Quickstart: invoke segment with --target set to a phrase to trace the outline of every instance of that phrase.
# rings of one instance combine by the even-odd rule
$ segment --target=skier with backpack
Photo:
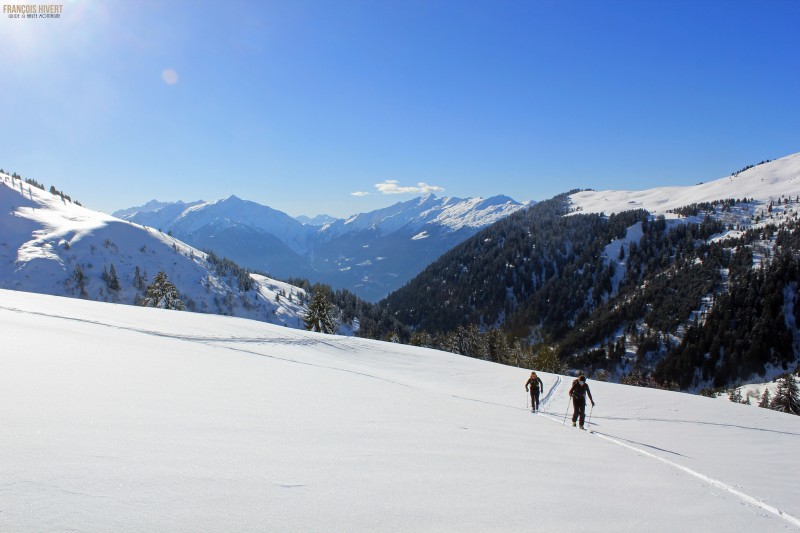
[[[587,394],[594,408],[595,404],[584,375],[580,374],[577,379],[575,379],[569,392],[570,397],[572,397],[573,407],[572,426],[576,427],[576,421],[579,421],[579,425],[580,429],[584,429],[585,412],[586,404],[586,396]]]
[[[531,396],[531,402],[532,412],[537,412],[539,408],[539,398],[540,392],[543,392],[543,384],[541,379],[537,375],[535,371],[532,371],[530,377],[525,385],[526,391],[529,391]],[[530,391],[528,390],[530,385]]]

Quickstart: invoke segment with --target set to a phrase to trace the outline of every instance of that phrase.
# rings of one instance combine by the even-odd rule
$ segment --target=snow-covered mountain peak
[[[424,196],[405,202],[399,202],[391,206],[368,213],[362,213],[349,218],[338,226],[334,223],[327,230],[332,231],[373,229],[385,235],[406,227],[414,232],[426,224],[439,225],[446,232],[456,231],[464,227],[479,228],[490,224],[526,206],[506,196],[496,196],[489,199],[477,198],[436,197],[432,192]]]
[[[337,218],[326,214],[322,214],[311,217],[302,215],[295,217],[298,221],[304,224],[312,226],[320,227],[329,224],[338,220]]]
[[[143,205],[119,210],[112,213],[112,216],[123,219],[127,219],[138,214],[151,213],[166,209],[183,210],[196,205],[206,203],[201,200],[187,203],[179,200],[175,202],[163,202],[153,199]]]
[[[426,193],[426,194],[420,197],[419,197],[418,201],[419,205],[425,205],[434,202],[436,202],[437,198],[435,194],[433,193]],[[446,200],[446,197],[441,200]]]

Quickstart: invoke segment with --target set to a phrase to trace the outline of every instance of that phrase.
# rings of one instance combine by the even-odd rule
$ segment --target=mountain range
[[[213,202],[167,203],[152,201],[141,207],[116,211],[114,216],[136,223],[157,228],[198,248],[211,250],[246,267],[283,278],[302,277],[350,290],[366,300],[376,301],[404,284],[440,255],[485,227],[528,206],[505,196],[463,199],[446,197],[442,199],[431,194],[342,220],[323,216],[303,222],[275,209],[233,196]]]

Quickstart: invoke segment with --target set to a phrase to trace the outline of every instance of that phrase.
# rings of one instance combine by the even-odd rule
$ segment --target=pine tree
[[[185,306],[175,285],[168,280],[165,272],[161,271],[155,277],[152,284],[148,287],[145,295],[140,302],[140,305],[147,307],[153,307],[176,310],[184,310]]]
[[[489,360],[500,363],[506,364],[510,357],[510,350],[505,335],[498,329],[491,329],[487,335],[487,347]]]
[[[791,374],[786,374],[778,384],[775,396],[771,404],[773,410],[800,415],[800,389]]]
[[[738,403],[742,403],[742,398],[741,391],[739,387],[735,387],[737,388],[732,389],[729,394],[729,399],[731,402]]]
[[[323,290],[317,290],[305,316],[304,315],[305,327],[308,330],[330,334],[336,332],[336,323],[333,314],[333,308],[327,296]]]
[[[134,276],[133,285],[137,290],[141,290],[145,288],[145,284],[140,272],[140,270],[138,266],[135,267],[135,272]]]
[[[532,368],[545,372],[556,373],[561,373],[565,372],[566,368],[563,362],[558,357],[556,350],[549,346],[541,345],[537,350],[532,362]]]
[[[759,407],[766,408],[770,408],[771,404],[771,398],[769,389],[765,389],[765,390],[758,405]]]
[[[106,271],[104,266],[103,278],[106,282],[108,289],[112,291],[117,291],[120,289],[120,285],[118,277],[115,268],[113,264],[111,264],[110,270]]]
[[[85,288],[86,277],[80,265],[81,264],[76,264],[73,273],[72,278],[75,285],[78,289],[81,296],[86,298],[87,294]]]

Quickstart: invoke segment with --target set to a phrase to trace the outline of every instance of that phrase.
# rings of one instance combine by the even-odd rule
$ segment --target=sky
[[[155,199],[166,201],[216,200],[234,194],[298,216],[325,213],[340,217],[376,209],[429,192],[442,196],[470,197],[506,194],[520,201],[542,200],[575,188],[632,189],[691,184],[723,177],[749,164],[800,152],[800,2],[792,0],[727,1],[383,1],[365,0],[218,2],[64,0],[60,18],[10,19],[6,3],[0,24],[0,168],[60,188],[86,206],[108,213]]]

